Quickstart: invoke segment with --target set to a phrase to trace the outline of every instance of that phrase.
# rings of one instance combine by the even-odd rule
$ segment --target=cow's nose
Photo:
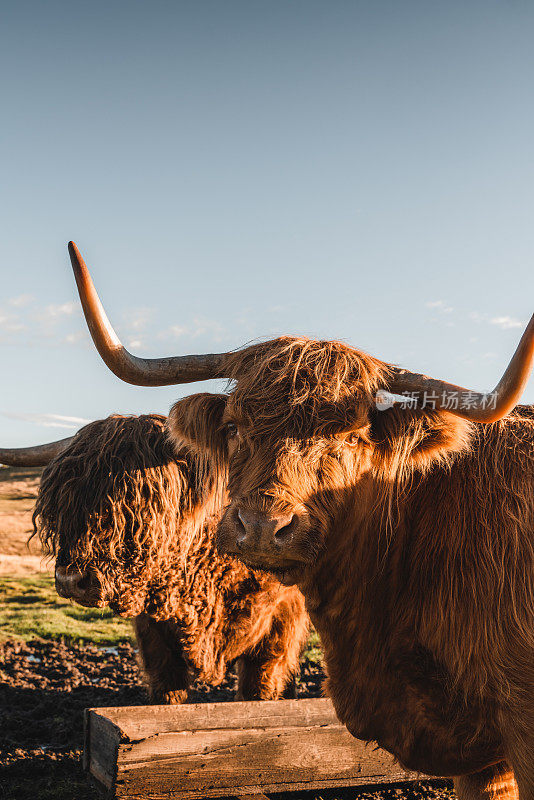
[[[237,515],[241,525],[236,538],[238,547],[242,548],[253,543],[257,545],[281,544],[289,538],[294,531],[297,523],[297,516],[293,513],[275,515],[244,509],[238,509]]]
[[[85,573],[77,570],[70,570],[61,566],[56,566],[55,571],[55,576],[56,590],[59,595],[66,598],[75,598],[83,595],[87,588],[88,581]]]

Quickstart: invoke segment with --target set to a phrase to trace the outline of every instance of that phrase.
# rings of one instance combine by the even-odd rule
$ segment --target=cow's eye
[[[227,433],[227,437],[230,439],[236,438],[239,434],[238,429],[236,424],[232,423],[227,423],[226,428]]]

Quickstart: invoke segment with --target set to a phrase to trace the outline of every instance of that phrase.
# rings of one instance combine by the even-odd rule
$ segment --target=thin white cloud
[[[32,295],[28,294],[21,294],[21,295],[8,299],[8,304],[14,307],[18,307],[18,308],[26,306],[33,302],[35,299]]]
[[[225,333],[225,328],[215,320],[203,318],[195,318],[191,324],[186,326],[174,325],[170,326],[157,334],[157,338],[161,340],[170,339],[178,339],[184,337],[196,338],[201,336],[208,335],[216,341],[220,341]]]
[[[435,300],[433,301],[429,301],[425,304],[427,308],[434,309],[442,313],[453,313],[453,307],[448,305],[442,300]]]
[[[85,330],[81,330],[74,332],[72,332],[66,335],[62,341],[70,345],[77,344],[82,341],[85,340],[87,335]]]
[[[15,342],[30,348],[37,344],[81,346],[89,341],[85,327],[80,329],[80,310],[77,302],[67,302],[47,305],[39,307],[32,296],[12,298],[13,303],[0,308],[0,344]],[[216,343],[222,343],[228,336],[228,329],[212,318],[199,316],[180,324],[175,324],[163,329],[156,328],[154,321],[155,309],[148,307],[140,307],[131,309],[124,313],[120,334],[126,346],[135,350],[146,350],[158,347],[158,342],[166,341],[174,345],[178,340],[195,339],[205,337]],[[238,318],[233,322],[241,329],[248,328],[244,319]],[[22,330],[25,334],[24,338],[19,334]],[[30,298],[33,304],[29,306]],[[28,307],[23,306],[27,301]]]
[[[73,301],[61,304],[51,304],[45,307],[44,311],[42,313],[43,317],[53,319],[64,316],[71,316],[77,308],[77,306]]]
[[[7,332],[11,333],[22,330],[26,327],[21,321],[18,315],[0,313],[0,331]]]
[[[75,333],[72,329],[73,325],[72,317],[78,310],[77,304],[73,302],[50,304],[39,308],[34,302],[25,304],[26,298],[21,297],[10,300],[12,310],[0,309],[0,333],[10,334],[10,336],[4,336],[2,340],[33,347],[37,342],[58,343],[73,343]],[[23,341],[20,336],[13,335],[23,330],[27,333]]]
[[[222,325],[215,320],[197,317],[193,321],[193,323],[188,332],[193,337],[199,337],[208,334],[211,336],[219,337],[224,331]]]
[[[132,330],[138,332],[145,330],[154,313],[154,309],[146,307],[141,308],[135,308],[125,313],[124,317],[125,321],[125,326],[129,327]]]
[[[488,314],[482,313],[477,311],[473,311],[469,313],[469,318],[478,323],[482,323],[482,322],[496,326],[503,330],[514,329],[523,329],[526,325],[526,321],[518,319],[509,315],[502,315],[490,318]]]
[[[39,308],[34,305],[35,298],[30,295],[20,295],[8,299],[6,305],[0,309],[0,341],[31,346],[37,341],[48,340],[56,335],[57,328],[70,318],[77,306],[73,303],[57,304]],[[20,336],[21,331],[26,333],[23,341]],[[62,337],[57,341],[63,341]]]
[[[45,413],[38,414],[28,413],[22,413],[5,411],[1,413],[3,417],[29,422],[43,427],[60,428],[74,430],[78,429],[82,425],[88,424],[91,420],[79,417]]]
[[[523,328],[526,326],[526,322],[517,319],[513,317],[507,316],[506,315],[493,318],[490,321],[491,324],[499,327],[504,330],[518,328]]]
[[[183,326],[177,325],[173,325],[158,334],[158,339],[178,339],[188,334],[189,332],[187,328]]]

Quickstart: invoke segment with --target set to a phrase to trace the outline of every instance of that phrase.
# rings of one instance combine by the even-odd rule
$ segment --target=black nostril
[[[91,581],[90,576],[85,573],[80,573],[76,583],[76,589],[79,591],[88,591],[91,587]]]
[[[85,591],[90,588],[91,581],[89,576],[86,572],[74,571],[69,572],[65,567],[56,565],[55,575],[56,589],[61,596],[70,597]]]

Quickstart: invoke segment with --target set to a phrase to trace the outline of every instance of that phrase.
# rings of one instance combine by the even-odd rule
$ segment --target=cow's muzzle
[[[89,607],[100,607],[105,605],[103,598],[102,586],[95,574],[89,571],[81,571],[62,566],[56,565],[55,572],[55,585],[57,593],[62,597],[71,599],[80,604]]]
[[[299,542],[307,525],[303,517],[295,511],[284,513],[259,510],[236,504],[227,511],[220,524],[218,534],[218,547],[223,552],[236,556],[252,568],[267,570],[275,575],[280,580],[293,582],[297,570],[301,569],[306,560],[303,556]]]
[[[235,513],[237,517],[236,524],[236,545],[239,550],[246,550],[251,547],[269,551],[273,548],[283,547],[286,543],[290,541],[298,526],[298,517],[295,513],[279,514],[269,514],[248,509],[238,508]]]

